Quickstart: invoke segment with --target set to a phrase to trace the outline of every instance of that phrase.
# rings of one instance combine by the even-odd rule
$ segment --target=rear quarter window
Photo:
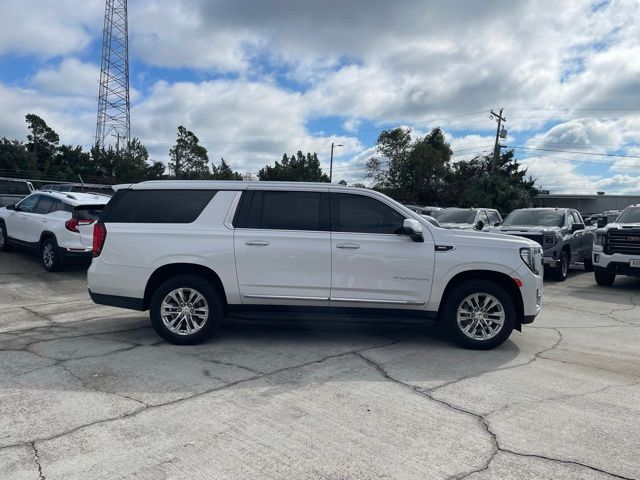
[[[194,222],[217,192],[213,190],[119,190],[102,212],[100,220],[106,223],[189,223]]]

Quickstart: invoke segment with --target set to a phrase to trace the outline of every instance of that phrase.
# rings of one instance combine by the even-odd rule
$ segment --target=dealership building
[[[608,195],[603,192],[598,192],[598,194],[591,195],[585,194],[557,194],[541,193],[534,198],[533,205],[536,207],[546,207],[573,208],[586,215],[601,213],[610,210],[621,210],[628,206],[634,204],[640,204],[640,195]]]

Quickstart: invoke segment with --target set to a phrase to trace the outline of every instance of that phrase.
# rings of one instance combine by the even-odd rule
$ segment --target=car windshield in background
[[[476,210],[451,210],[445,209],[445,210],[434,212],[432,216],[437,219],[440,224],[447,223],[463,223],[470,224],[474,222],[476,214]]]
[[[564,212],[553,210],[522,210],[518,211],[514,211],[507,216],[503,223],[504,226],[512,226],[516,225],[529,226],[550,226],[557,227],[562,226],[564,219]]]
[[[640,223],[640,208],[631,208],[624,211],[615,222],[619,223]]]

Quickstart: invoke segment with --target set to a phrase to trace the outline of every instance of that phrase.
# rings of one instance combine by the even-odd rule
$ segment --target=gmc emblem
[[[630,242],[640,243],[640,236],[627,236],[626,239],[629,243]]]

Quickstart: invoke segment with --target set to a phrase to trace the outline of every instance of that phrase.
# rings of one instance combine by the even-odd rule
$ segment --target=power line
[[[539,148],[516,146],[504,146],[507,148],[511,148],[523,150],[539,151],[543,151],[563,153],[569,153],[583,155],[589,155],[610,157],[627,158],[633,158],[640,159],[640,156],[630,155],[613,154],[596,152],[579,151],[563,150],[557,149]]]

